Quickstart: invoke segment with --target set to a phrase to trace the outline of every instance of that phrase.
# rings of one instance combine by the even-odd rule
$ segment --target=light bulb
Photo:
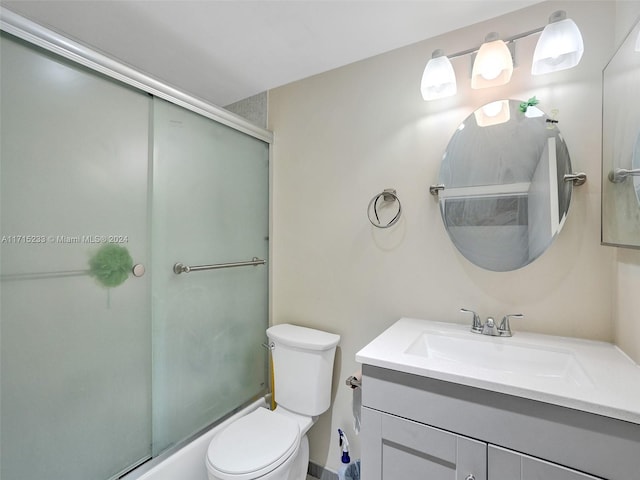
[[[484,88],[502,85],[509,82],[513,71],[513,62],[511,54],[508,47],[503,41],[498,39],[497,33],[490,33],[486,38],[478,52],[473,65],[471,85],[472,89]]]

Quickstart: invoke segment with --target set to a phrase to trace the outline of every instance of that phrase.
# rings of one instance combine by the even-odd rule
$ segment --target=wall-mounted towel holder
[[[369,203],[367,210],[368,219],[373,226],[379,228],[388,228],[396,224],[401,217],[402,209],[401,203],[396,193],[396,189],[390,188],[374,196]],[[386,204],[392,202],[397,202],[397,211],[393,217],[386,223],[381,222],[378,210]]]

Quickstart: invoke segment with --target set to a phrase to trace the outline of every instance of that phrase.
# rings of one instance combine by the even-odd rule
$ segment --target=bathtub
[[[161,455],[158,459],[159,463],[153,462],[152,466],[144,465],[125,476],[120,480],[208,480],[207,472],[205,464],[205,456],[210,442],[214,435],[230,423],[258,408],[268,406],[263,398],[256,401],[227,419],[219,425],[213,428],[163,459]]]

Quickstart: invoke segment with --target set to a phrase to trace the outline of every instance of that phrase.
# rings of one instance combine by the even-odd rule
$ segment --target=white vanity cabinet
[[[362,448],[362,478],[366,480],[599,480],[621,480],[640,479],[640,425],[630,422],[539,401],[365,364],[363,368],[362,399],[363,403],[361,436]]]

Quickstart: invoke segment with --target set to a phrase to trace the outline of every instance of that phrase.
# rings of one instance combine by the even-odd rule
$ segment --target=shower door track
[[[97,52],[81,44],[56,33],[5,8],[0,6],[0,29],[30,43],[38,46],[107,76],[145,92],[165,100],[270,144],[273,143],[273,133],[268,130],[261,128],[234,114],[224,109],[199,100],[117,61],[107,56]]]

